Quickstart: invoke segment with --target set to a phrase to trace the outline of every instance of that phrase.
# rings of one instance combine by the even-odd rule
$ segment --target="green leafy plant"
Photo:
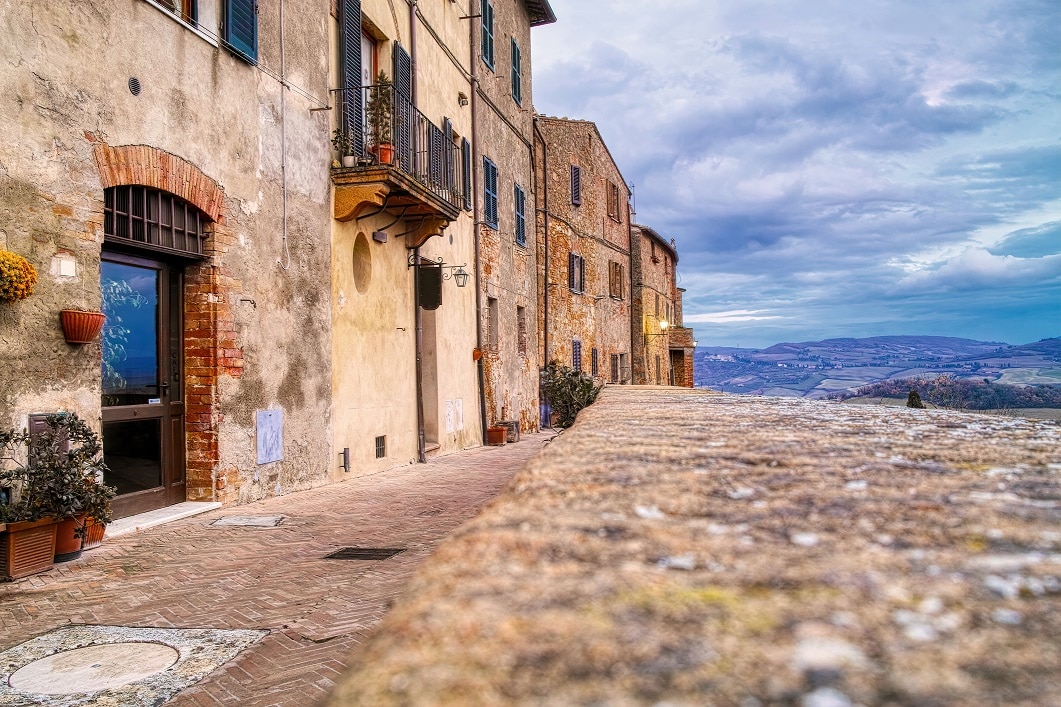
[[[33,521],[48,517],[59,519],[78,516],[88,516],[105,525],[112,519],[111,502],[116,493],[115,489],[104,484],[101,479],[107,468],[102,459],[102,446],[98,435],[75,413],[59,413],[47,416],[45,429],[34,435],[26,431],[0,430],[0,487],[5,489],[6,503],[0,504],[0,522]],[[80,537],[84,532],[83,524],[76,532]]]
[[[385,72],[381,70],[376,78],[376,85],[372,87],[366,110],[369,121],[369,133],[375,146],[392,143],[392,121],[394,109],[394,92],[393,83]]]
[[[910,408],[925,409],[925,406],[917,390],[910,389],[908,396],[906,406]]]
[[[354,142],[351,135],[343,131],[337,127],[333,132],[331,143],[340,156],[348,156],[354,154]]]
[[[38,274],[33,265],[23,257],[10,251],[0,249],[0,301],[11,303],[24,299],[30,296],[38,280]]]
[[[578,412],[593,403],[603,386],[590,376],[566,366],[557,361],[553,361],[541,371],[541,383],[550,405],[554,425],[561,428],[570,427],[574,422]]]

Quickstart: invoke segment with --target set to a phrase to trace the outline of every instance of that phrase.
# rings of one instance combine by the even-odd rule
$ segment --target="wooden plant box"
[[[53,519],[47,518],[40,521],[8,523],[3,531],[0,531],[0,581],[11,581],[44,571],[52,568],[55,548],[56,528]]]

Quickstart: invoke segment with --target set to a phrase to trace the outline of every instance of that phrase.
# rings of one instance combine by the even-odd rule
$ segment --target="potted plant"
[[[80,556],[84,538],[90,522],[104,526],[111,521],[111,502],[116,490],[102,483],[102,476],[107,470],[101,456],[102,446],[97,435],[80,417],[72,413],[61,413],[46,416],[44,430],[36,434],[6,431],[0,439],[11,452],[6,457],[13,465],[4,471],[0,484],[18,492],[18,499],[0,509],[5,515],[31,521],[50,518],[57,522],[54,561],[66,561]],[[25,463],[17,463],[17,448],[25,449]]]
[[[336,128],[333,132],[333,136],[331,142],[334,148],[338,153],[341,160],[342,166],[347,168],[355,166],[356,160],[354,153],[354,142],[351,135],[341,130],[341,128]]]
[[[64,334],[65,341],[70,344],[87,344],[96,339],[102,329],[106,316],[101,312],[91,310],[73,309],[65,309],[60,311],[60,321]]]
[[[11,251],[0,249],[0,302],[12,303],[30,297],[39,275],[33,265],[23,257]]]
[[[382,164],[392,164],[394,159],[393,136],[394,90],[393,83],[385,72],[381,70],[376,78],[376,85],[372,88],[366,109],[369,122],[369,133],[371,137],[373,150]]]

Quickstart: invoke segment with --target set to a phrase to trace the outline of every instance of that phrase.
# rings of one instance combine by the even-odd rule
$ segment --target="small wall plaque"
[[[256,425],[257,429],[257,464],[263,464],[283,460],[283,413],[282,409],[257,411]]]

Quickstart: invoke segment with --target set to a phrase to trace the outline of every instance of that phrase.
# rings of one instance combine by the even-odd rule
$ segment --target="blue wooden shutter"
[[[482,0],[482,5],[481,16],[482,14],[481,50],[482,58],[491,70],[494,70],[494,8],[491,0]]]
[[[256,0],[225,0],[222,27],[222,39],[226,45],[242,58],[252,63],[257,63],[257,41],[258,37],[257,10]]]
[[[521,54],[520,49],[514,37],[511,40],[511,94],[517,104],[522,104],[521,85]]]
[[[468,139],[462,139],[461,148],[462,185],[464,201],[463,207],[467,212],[473,208],[472,201],[473,196],[471,192],[472,186],[471,163],[471,148]]]
[[[352,138],[355,155],[364,157],[364,125],[362,81],[362,63],[361,46],[362,30],[361,5],[360,0],[343,0],[340,15],[341,75],[342,87],[347,90],[341,91],[341,130]]]
[[[426,164],[418,171],[413,160],[416,152],[415,112],[412,103],[413,82],[412,61],[410,55],[397,41],[393,43],[393,81],[394,87],[393,138],[401,169],[409,173],[415,173],[428,166]]]
[[[571,165],[571,204],[577,206],[581,204],[581,180],[580,167],[576,165]]]
[[[525,192],[518,184],[514,184],[515,222],[515,235],[517,244],[521,246],[526,246],[526,229],[525,206]]]

